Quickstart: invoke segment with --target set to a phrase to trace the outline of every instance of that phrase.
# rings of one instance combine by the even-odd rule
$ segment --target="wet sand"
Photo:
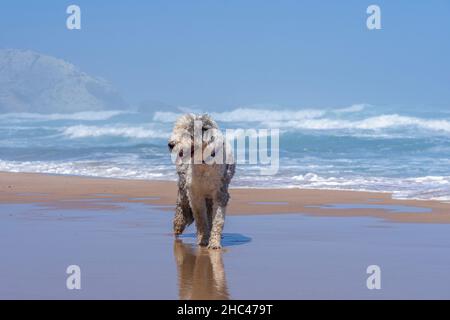
[[[450,299],[450,268],[449,204],[430,201],[409,201],[391,200],[389,194],[356,192],[305,190],[234,189],[224,232],[223,250],[209,250],[195,246],[195,230],[192,226],[178,240],[170,233],[176,190],[175,183],[100,179],[30,174],[0,173],[0,299],[331,299]],[[366,267],[377,264],[382,270],[381,290],[368,290],[366,286]],[[66,267],[77,264],[81,269],[81,290],[67,290],[66,285]]]
[[[260,215],[290,213],[299,213],[318,216],[375,217],[397,222],[428,223],[450,223],[450,203],[443,203],[436,201],[394,200],[389,193],[379,193],[343,191],[285,189],[255,189],[231,189],[231,200],[228,210],[228,215]],[[0,173],[0,203],[39,204],[48,208],[61,209],[116,209],[119,203],[141,203],[159,206],[171,211],[175,202],[176,192],[176,186],[175,182],[85,178],[79,177],[16,173]]]
[[[0,204],[0,299],[318,299],[449,299],[450,238],[447,224],[390,223],[374,217],[318,217],[296,214],[229,216],[227,220],[223,242],[224,250],[209,250],[196,247],[192,226],[180,239],[175,239],[169,232],[171,225],[171,215],[155,207],[137,203],[122,203],[112,211],[108,209],[60,209],[48,210],[39,205],[27,204]],[[381,266],[381,290],[368,290],[366,286],[366,267],[374,264]],[[66,267],[77,264],[81,269],[81,290],[67,290],[66,285]]]

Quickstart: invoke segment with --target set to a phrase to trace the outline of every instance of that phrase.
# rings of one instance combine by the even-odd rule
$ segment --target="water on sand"
[[[0,205],[0,298],[119,299],[244,299],[359,298],[368,299],[391,298],[450,298],[448,267],[450,267],[448,225],[387,223],[373,218],[314,217],[299,215],[231,216],[227,218],[223,251],[209,251],[195,246],[194,229],[189,229],[186,235],[175,240],[170,233],[172,213],[146,205],[129,203],[114,211],[75,209],[48,210],[44,207],[32,205]],[[382,272],[382,290],[368,290],[366,286],[366,267],[373,264],[380,265]],[[75,264],[81,267],[81,290],[66,290],[66,267]]]

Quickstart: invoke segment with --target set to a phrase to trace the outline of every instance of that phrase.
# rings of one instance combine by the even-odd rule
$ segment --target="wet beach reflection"
[[[217,300],[223,300],[230,299],[223,259],[224,250],[211,250],[189,243],[184,243],[182,239],[195,238],[195,235],[187,234],[174,241],[174,255],[177,267],[179,295],[179,300],[202,300],[206,299]],[[221,244],[225,247],[242,244],[249,242],[251,238],[236,234],[225,234]]]

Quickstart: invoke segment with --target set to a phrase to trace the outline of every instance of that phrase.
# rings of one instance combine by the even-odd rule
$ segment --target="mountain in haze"
[[[37,113],[69,113],[85,111],[96,111],[116,109],[122,109],[127,105],[118,92],[104,79],[93,77],[81,71],[73,65],[60,59],[50,56],[26,50],[8,49],[0,49],[0,113],[24,112]]]

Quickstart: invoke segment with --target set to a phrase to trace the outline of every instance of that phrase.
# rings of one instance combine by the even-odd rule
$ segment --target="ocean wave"
[[[292,176],[290,187],[297,187],[309,189],[322,189],[360,191],[375,192],[388,192],[393,194],[393,198],[398,199],[433,200],[444,201],[450,201],[450,176],[429,176],[406,178],[370,177],[357,176],[349,177],[326,177],[318,175],[314,173],[307,173],[303,175]]]
[[[428,132],[432,132],[446,135],[450,133],[450,120],[446,119],[420,118],[422,117],[401,115],[396,113],[392,114],[373,115],[368,117],[364,117],[364,112],[368,105],[364,104],[356,104],[349,107],[338,109],[315,109],[291,110],[274,110],[250,108],[238,108],[230,111],[220,112],[210,112],[211,116],[217,121],[225,123],[253,123],[260,127],[277,128],[284,130],[303,130],[326,131],[350,131],[356,134],[361,134],[369,132],[380,134],[388,130],[419,129]],[[182,114],[174,112],[156,112],[153,117],[153,121],[165,123],[173,122]]]
[[[339,114],[352,113],[356,113],[364,111],[364,110],[371,105],[367,104],[355,104],[348,107],[340,108],[333,111],[335,113]]]
[[[263,122],[268,126],[274,128],[288,128],[295,129],[318,130],[377,130],[403,128],[407,127],[423,129],[424,130],[445,133],[450,133],[450,121],[438,119],[426,119],[395,114],[370,117],[360,120],[349,120],[322,118],[316,119],[306,119],[302,121],[293,120],[281,122],[272,120]]]
[[[232,111],[226,112],[215,112],[211,113],[211,116],[218,121],[225,122],[263,122],[269,119],[276,121],[284,121],[293,119],[298,121],[301,120],[318,118],[324,115],[325,111],[322,110],[308,109],[296,111],[284,110],[277,111],[273,110],[257,109],[239,108]]]
[[[0,171],[6,172],[23,173],[39,173],[65,175],[108,178],[145,180],[176,180],[176,175],[172,167],[167,167],[166,170],[161,170],[161,167],[152,168],[152,166],[143,167],[138,165],[134,166],[127,166],[123,164],[113,163],[105,163],[93,161],[75,161],[71,162],[41,161],[6,161],[0,160]]]
[[[231,111],[217,112],[210,112],[211,116],[216,120],[222,122],[266,122],[268,118],[274,121],[303,121],[303,120],[320,118],[324,116],[328,113],[338,114],[362,112],[368,105],[366,104],[356,104],[349,107],[334,110],[330,109],[308,109],[296,110],[282,109],[278,110],[262,108],[257,108],[241,107]],[[155,112],[153,119],[154,121],[165,122],[173,122],[183,113],[171,112]]]
[[[75,126],[71,126],[63,129],[62,132],[63,135],[71,139],[76,139],[94,137],[94,138],[108,136],[113,137],[134,138],[138,139],[159,138],[165,139],[169,137],[169,133],[162,131],[140,126],[133,127],[124,125],[98,126],[77,125]]]
[[[51,114],[27,113],[12,113],[0,114],[0,120],[4,120],[41,121],[71,120],[86,121],[96,121],[107,120],[113,117],[123,114],[131,113],[127,111],[112,110],[108,111],[89,111],[81,112],[66,114],[57,113]]]

